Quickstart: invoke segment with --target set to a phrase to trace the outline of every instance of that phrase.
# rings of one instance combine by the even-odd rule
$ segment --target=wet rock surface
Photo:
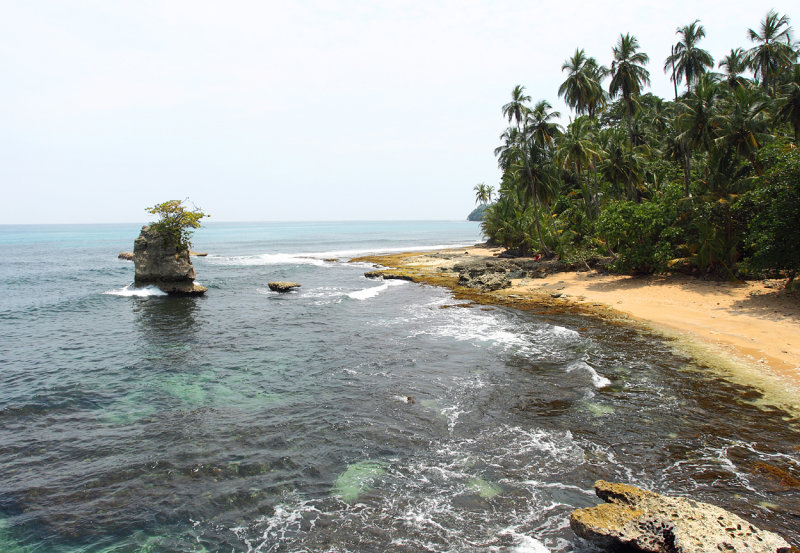
[[[570,518],[570,526],[576,534],[602,548],[618,551],[629,551],[663,553],[716,553],[723,552],[754,553],[758,552],[789,553],[792,549],[786,540],[774,533],[760,529],[740,517],[721,508],[686,498],[665,496],[629,485],[608,482],[600,480],[595,483],[596,494],[607,503],[590,508],[574,510]]]
[[[196,273],[189,256],[189,249],[177,249],[177,244],[173,244],[162,235],[149,226],[144,226],[134,242],[133,260],[135,265],[135,286],[145,286],[154,285],[170,295],[202,295],[208,289],[194,283]]]
[[[274,281],[267,284],[270,290],[282,293],[288,292],[297,288],[301,287],[301,284],[296,282],[280,281]]]

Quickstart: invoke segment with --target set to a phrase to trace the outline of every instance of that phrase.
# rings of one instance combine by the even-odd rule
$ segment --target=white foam
[[[550,551],[543,543],[536,539],[526,535],[516,535],[519,542],[516,546],[510,549],[508,553],[550,553]]]
[[[251,266],[286,265],[304,265],[325,266],[326,262],[322,259],[314,257],[315,254],[294,254],[279,253],[275,254],[266,254],[239,256],[209,256],[207,259],[209,263],[220,265]]]
[[[267,265],[306,265],[325,266],[331,264],[326,259],[350,258],[373,254],[380,254],[404,252],[432,251],[445,249],[466,248],[474,244],[440,244],[425,246],[406,246],[383,248],[336,250],[317,252],[278,253],[236,256],[217,256],[211,255],[206,258],[207,262],[220,265],[254,266]]]
[[[590,374],[593,385],[599,389],[611,385],[611,381],[607,378],[601,375],[592,367],[587,363],[583,361],[579,361],[574,363],[567,368],[567,372],[571,372],[576,369],[581,369],[586,370]]]
[[[156,286],[134,287],[132,284],[119,289],[102,292],[106,295],[113,295],[127,297],[139,297],[162,296],[166,296],[167,294]]]
[[[372,298],[376,296],[390,287],[399,285],[406,284],[406,281],[398,280],[389,280],[378,286],[371,287],[349,293],[346,295],[352,299],[361,300],[361,301]]]

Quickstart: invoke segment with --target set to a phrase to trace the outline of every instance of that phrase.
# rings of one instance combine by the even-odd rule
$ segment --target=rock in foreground
[[[288,292],[301,286],[301,284],[296,282],[275,281],[273,282],[269,282],[268,285],[271,290],[282,293]]]
[[[595,490],[598,496],[607,502],[592,508],[574,510],[570,518],[570,526],[577,535],[594,543],[600,547],[621,550],[662,553],[717,553],[721,552],[754,553],[787,553],[791,551],[790,545],[777,534],[757,528],[745,520],[721,508],[685,498],[665,496],[628,485],[611,483],[600,480],[595,483]]]
[[[208,289],[194,283],[195,271],[189,257],[189,251],[185,249],[178,249],[176,244],[172,244],[149,226],[144,226],[134,243],[133,259],[135,266],[134,286],[144,286],[153,285],[170,295],[203,295]]]

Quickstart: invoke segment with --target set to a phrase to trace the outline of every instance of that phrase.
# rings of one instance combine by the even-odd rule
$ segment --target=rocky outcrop
[[[185,249],[179,250],[176,244],[171,243],[149,226],[144,226],[134,243],[133,259],[135,266],[134,286],[145,286],[154,285],[170,295],[201,295],[207,291],[205,287],[195,284],[195,270],[189,258],[189,251]]]
[[[792,549],[789,544],[777,534],[757,528],[745,520],[721,508],[685,498],[665,496],[625,484],[610,483],[600,480],[595,483],[596,494],[607,503],[591,508],[574,510],[570,518],[570,526],[577,535],[603,548],[627,551],[664,553],[713,553],[726,552],[749,553],[789,553]]]
[[[454,270],[459,273],[458,285],[488,291],[493,291],[510,287],[511,283],[507,268],[502,265],[497,265],[490,263],[483,264],[472,264],[468,266],[454,266]]]
[[[133,261],[134,260],[134,256],[133,252],[122,252],[118,254],[118,259],[129,261]]]
[[[297,288],[301,287],[301,284],[296,282],[278,281],[268,283],[270,290],[282,293],[288,292]]]
[[[376,270],[374,271],[368,271],[364,273],[364,277],[371,279],[397,280],[414,281],[412,276],[403,274],[392,271],[380,270]]]

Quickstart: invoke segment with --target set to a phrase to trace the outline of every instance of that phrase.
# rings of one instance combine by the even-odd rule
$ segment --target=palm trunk
[[[543,239],[541,232],[539,218],[538,198],[537,197],[535,185],[530,167],[527,168],[531,190],[534,212],[535,227],[540,244],[544,253],[545,257],[551,257],[552,253],[546,245]]]
[[[627,173],[627,181],[629,193],[633,188],[632,182],[633,162],[633,155],[632,151],[633,147],[632,107],[630,99],[626,100],[627,110],[627,127],[629,139],[629,169]]]
[[[671,48],[672,68],[672,78],[674,87],[674,91],[675,101],[677,102],[678,99],[677,86],[674,55],[674,44]]]
[[[688,151],[683,144],[681,147],[682,152],[684,176],[685,193],[685,197],[689,198],[690,194],[690,156]]]
[[[597,172],[597,166],[595,161],[593,159],[592,163],[593,175],[594,183],[593,181],[592,197],[595,214],[595,217],[599,216],[599,205],[598,196],[597,189],[598,191]]]

